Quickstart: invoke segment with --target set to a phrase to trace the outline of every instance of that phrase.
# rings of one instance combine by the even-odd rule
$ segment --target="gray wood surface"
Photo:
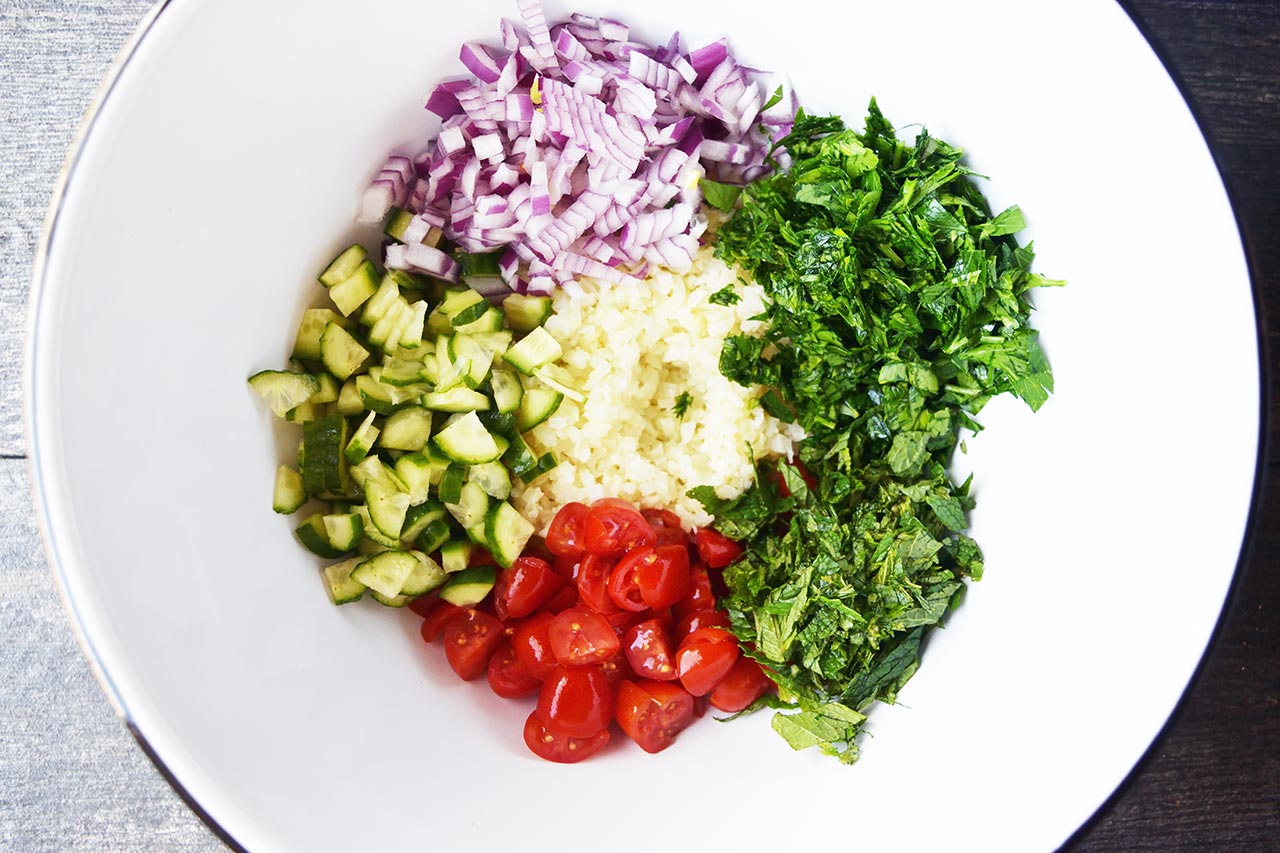
[[[32,511],[21,412],[22,354],[31,263],[52,188],[75,130],[111,60],[150,6],[150,0],[112,0],[69,4],[63,0],[0,0],[0,713],[0,851],[206,851],[226,849],[172,791],[113,713],[75,643],[47,569]],[[1126,787],[1069,845],[1076,850],[1280,850],[1280,710],[1276,612],[1280,548],[1270,526],[1255,519],[1255,539],[1233,604],[1211,654],[1179,714]],[[1274,232],[1280,181],[1280,21],[1276,3],[1204,0],[1123,0],[1171,65],[1202,120],[1238,206],[1253,257],[1265,321],[1280,309],[1280,240]],[[1268,466],[1266,496],[1274,507],[1280,476]]]

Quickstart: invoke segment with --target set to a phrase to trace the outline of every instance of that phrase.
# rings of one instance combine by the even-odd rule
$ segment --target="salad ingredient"
[[[473,607],[466,607],[452,615],[443,625],[443,641],[447,660],[457,675],[465,681],[473,680],[486,673],[490,658],[504,640],[505,629],[501,622],[494,617]]]
[[[548,625],[548,635],[554,657],[563,666],[570,667],[604,663],[618,653],[620,644],[611,624],[600,614],[587,608],[573,607],[558,613]]]
[[[360,220],[379,225],[395,207],[392,232],[403,243],[386,248],[386,265],[455,280],[460,274],[476,289],[499,297],[504,284],[520,292],[545,293],[584,274],[615,283],[635,282],[649,263],[687,271],[706,225],[695,188],[702,174],[740,183],[762,173],[771,137],[784,133],[792,112],[766,109],[761,73],[737,64],[723,40],[686,51],[677,34],[666,45],[647,45],[633,39],[626,24],[579,14],[549,29],[539,2],[520,3],[524,29],[504,23],[501,47],[464,43],[459,57],[470,77],[440,83],[425,104],[444,121],[438,135],[415,157],[392,155],[376,175],[362,199]],[[508,253],[482,284],[435,246],[443,235],[470,253]]]
[[[542,681],[534,677],[516,655],[510,641],[503,641],[492,654],[489,661],[487,672],[488,681],[494,693],[504,698],[519,698],[535,694],[541,689]]]
[[[529,715],[523,729],[523,739],[530,750],[543,759],[559,763],[575,763],[589,758],[597,753],[607,745],[610,739],[610,731],[606,728],[589,737],[583,738],[569,737],[552,732],[543,725],[536,711]]]
[[[686,690],[694,696],[706,696],[729,672],[740,656],[737,638],[727,630],[715,627],[704,627],[693,631],[681,640],[675,658],[677,676]]]
[[[615,715],[621,729],[646,752],[656,753],[670,746],[677,734],[693,722],[695,715],[695,701],[693,696],[679,686],[669,682],[642,679],[637,681],[622,681],[617,692]]]
[[[557,734],[580,738],[588,738],[607,728],[613,716],[613,689],[600,666],[558,666],[546,676],[539,693],[536,709],[539,719],[547,729]]]
[[[750,657],[742,656],[733,665],[729,671],[712,690],[708,696],[709,703],[717,709],[731,714],[740,712],[752,706],[770,687],[772,683],[757,662]]]
[[[757,336],[737,334],[725,340],[720,366],[725,375],[748,386],[769,386],[761,405],[800,424],[807,434],[797,454],[810,476],[789,465],[763,467],[752,489],[728,501],[707,487],[695,491],[727,537],[748,540],[745,553],[724,571],[733,631],[769,669],[795,713],[775,715],[774,726],[795,748],[814,746],[853,762],[865,705],[875,700],[890,702],[917,668],[923,634],[959,602],[965,577],[980,578],[983,558],[975,542],[964,534],[970,483],[955,484],[946,471],[962,428],[978,429],[973,417],[992,396],[1010,391],[1036,410],[1052,391],[1052,377],[1029,321],[1031,288],[1054,283],[1030,271],[1032,252],[1009,236],[1023,227],[1017,207],[993,217],[956,148],[920,130],[913,145],[900,141],[873,101],[863,134],[847,129],[839,118],[799,115],[785,144],[792,168],[746,186],[739,209],[720,231],[716,250],[726,261],[743,265],[768,294],[766,331]]]
[[[543,531],[561,506],[613,495],[640,505],[666,507],[689,529],[709,524],[712,515],[686,492],[699,485],[713,484],[719,498],[734,499],[753,482],[757,460],[787,455],[804,433],[798,425],[784,423],[760,407],[761,388],[744,387],[719,372],[722,339],[761,334],[763,326],[751,319],[765,310],[762,290],[753,285],[739,287],[741,301],[731,306],[710,304],[709,295],[738,281],[739,273],[714,258],[710,248],[699,251],[692,271],[684,276],[657,268],[641,286],[614,286],[586,279],[565,285],[552,296],[555,312],[544,327],[566,350],[561,365],[570,384],[582,392],[584,401],[562,400],[555,412],[527,435],[536,453],[553,453],[560,464],[535,482],[514,485],[511,503]],[[676,396],[686,389],[693,398],[682,418],[673,413]]]

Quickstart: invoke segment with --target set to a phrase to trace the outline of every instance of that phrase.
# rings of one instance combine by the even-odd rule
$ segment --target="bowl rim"
[[[70,595],[65,566],[57,545],[44,479],[36,411],[37,331],[47,294],[47,266],[69,186],[76,175],[88,140],[96,129],[101,112],[161,15],[176,5],[174,0],[156,0],[110,63],[82,117],[54,183],[34,255],[30,281],[21,374],[23,425],[34,515],[54,585],[74,637],[104,695],[145,756],[184,803],[221,842],[238,853],[248,852],[199,802],[157,752],[130,713],[88,633],[83,616]],[[1221,607],[1196,663],[1161,725],[1135,763],[1109,794],[1061,845],[1067,850],[1100,823],[1152,759],[1185,708],[1191,690],[1202,677],[1212,653],[1217,648],[1252,557],[1261,524],[1264,475],[1270,454],[1271,432],[1267,414],[1274,395],[1270,388],[1271,371],[1255,250],[1241,226],[1238,201],[1225,180],[1219,158],[1205,131],[1205,119],[1187,96],[1187,85],[1127,0],[1112,0],[1124,13],[1175,88],[1208,153],[1229,208],[1248,278],[1253,311],[1258,375],[1258,405],[1252,485],[1237,558],[1227,583]]]

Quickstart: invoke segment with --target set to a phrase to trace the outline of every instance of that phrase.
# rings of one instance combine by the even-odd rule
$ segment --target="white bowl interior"
[[[497,18],[517,16],[512,4],[172,2],[129,60],[77,159],[52,232],[35,310],[29,399],[42,513],[67,601],[112,694],[177,778],[233,837],[252,850],[487,849],[512,836],[529,849],[551,849],[566,818],[628,851],[645,843],[618,819],[639,801],[688,846],[841,841],[1027,850],[1053,848],[1089,816],[1138,759],[1181,694],[1215,622],[1237,560],[1251,495],[1257,449],[1259,384],[1253,299],[1234,221],[1211,158],[1177,91],[1119,6],[1105,0],[1035,6],[1012,2],[864,4],[840,12],[816,0],[777,4],[653,1],[631,10],[590,1],[573,7],[630,20],[646,38],[727,36],[748,63],[786,72],[813,111],[839,111],[856,125],[871,94],[897,124],[920,123],[968,150],[996,209],[1017,201],[1027,214],[1041,272],[1070,279],[1069,288],[1040,292],[1038,323],[1057,378],[1057,394],[1037,416],[1010,400],[992,404],[956,470],[977,472],[974,534],[987,553],[987,575],[931,645],[899,708],[877,708],[857,766],[790,751],[761,716],[727,725],[702,722],[657,758],[624,747],[572,768],[533,759],[519,738],[529,706],[456,681],[439,653],[416,640],[417,619],[370,603],[335,609],[324,600],[314,561],[292,542],[290,521],[269,511],[271,476],[292,441],[243,382],[251,372],[284,364],[300,310],[320,297],[313,275],[352,236],[357,193],[390,148],[428,129],[420,98],[439,77],[457,74],[460,41],[496,38]],[[1211,424],[1187,411],[1203,395],[1213,395]]]

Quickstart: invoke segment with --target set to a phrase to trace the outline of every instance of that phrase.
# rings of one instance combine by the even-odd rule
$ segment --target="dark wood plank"
[[[1275,515],[1280,504],[1280,464],[1267,444],[1250,539],[1231,600],[1209,654],[1176,715],[1128,783],[1068,845],[1072,851],[1280,850],[1280,546]],[[1280,231],[1276,228],[1280,196],[1280,4],[1269,2],[1213,2],[1209,0],[1126,0],[1125,4],[1174,75],[1201,124],[1233,200],[1251,261],[1263,333],[1267,427],[1271,434],[1280,423],[1280,399],[1274,355],[1280,351]]]

